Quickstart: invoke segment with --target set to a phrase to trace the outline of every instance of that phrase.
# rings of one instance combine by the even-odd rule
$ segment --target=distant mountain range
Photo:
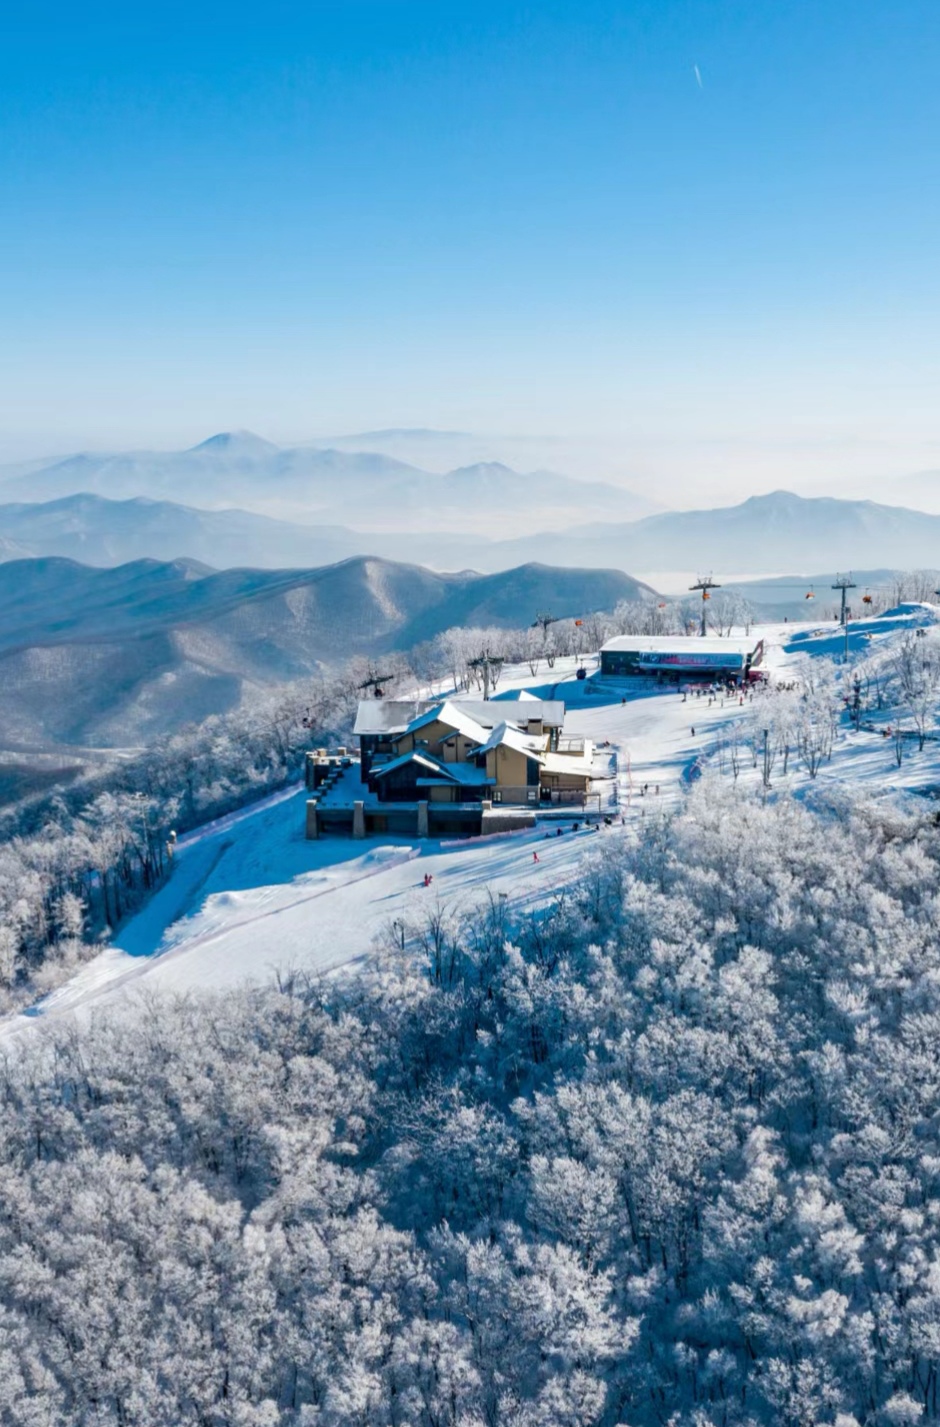
[[[814,569],[876,567],[908,568],[936,564],[940,545],[940,516],[872,502],[803,497],[783,491],[749,499],[737,506],[689,512],[667,512],[629,523],[594,524],[571,528],[565,535],[547,532],[537,538],[505,541],[487,555],[509,565],[529,559],[537,544],[540,558],[555,564],[604,565],[639,571],[699,569],[720,575],[721,570],[778,573],[785,570],[810,571]]]
[[[373,551],[363,548],[363,537],[350,529],[327,525],[312,526],[283,521],[239,509],[209,510],[139,497],[117,501],[86,492],[47,502],[0,504],[0,560],[37,556],[61,556],[95,566],[113,566],[139,559],[172,560],[185,557],[218,568],[245,566],[271,568],[319,566]]]
[[[534,564],[493,575],[442,575],[417,567],[362,557],[320,569],[284,571],[232,570],[216,573],[192,561],[140,561],[110,569],[94,569],[69,560],[41,559],[0,563],[0,746],[42,748],[60,745],[128,746],[238,704],[249,687],[266,687],[310,673],[322,665],[359,652],[372,654],[408,647],[454,625],[524,625],[545,607],[560,617],[613,607],[619,601],[653,593],[620,571],[558,569]]]
[[[298,521],[355,526],[362,530],[413,532],[457,530],[486,537],[495,533],[512,535],[531,530],[534,511],[538,515],[537,529],[563,529],[573,521],[596,519],[635,519],[656,508],[655,504],[615,485],[578,480],[550,471],[520,473],[498,462],[480,462],[437,475],[381,453],[304,447],[281,448],[249,432],[221,433],[192,448],[178,452],[143,451],[108,455],[82,453],[45,464],[34,462],[0,472],[0,502],[51,501],[83,492],[120,500],[138,497],[188,504],[195,498],[203,509],[237,507]]]
[[[940,563],[940,516],[863,501],[806,498],[778,491],[732,507],[690,512],[665,512],[638,521],[574,524],[565,532],[536,529],[522,538],[486,539],[455,522],[455,530],[361,532],[344,525],[276,520],[255,512],[236,509],[210,510],[138,497],[119,501],[85,493],[43,503],[0,504],[0,560],[56,555],[109,566],[140,558],[193,559],[216,568],[248,565],[263,568],[312,567],[364,554],[415,563],[439,570],[496,571],[535,561],[563,567],[614,568],[633,571],[708,570],[716,574],[746,570],[754,574],[841,568],[909,568]],[[494,511],[501,509],[500,480],[490,471],[470,478],[478,503]],[[543,513],[537,505],[530,514],[534,525]]]

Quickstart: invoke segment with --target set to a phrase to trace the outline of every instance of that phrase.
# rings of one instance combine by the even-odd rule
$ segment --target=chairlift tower
[[[504,661],[502,657],[489,655],[487,650],[480,655],[468,661],[468,667],[482,669],[484,685],[484,701],[489,700],[490,667],[500,667]]]
[[[701,591],[702,595],[702,610],[700,635],[704,638],[707,633],[707,613],[706,604],[711,599],[710,591],[722,587],[709,576],[699,576],[698,582],[689,588],[692,592]]]
[[[540,612],[536,614],[532,627],[542,629],[543,640],[546,638],[549,627],[559,620],[549,613],[544,612]]]
[[[840,620],[844,635],[844,658],[843,662],[847,665],[849,661],[849,634],[847,618],[847,590],[857,588],[850,574],[844,575],[837,575],[835,583],[831,587],[834,591],[841,591],[841,605]]]
[[[847,590],[857,588],[850,573],[846,575],[838,574],[835,582],[831,588],[835,591],[841,591],[841,606],[840,623],[844,628],[847,623]]]

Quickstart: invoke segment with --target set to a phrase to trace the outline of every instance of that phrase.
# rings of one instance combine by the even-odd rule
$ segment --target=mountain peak
[[[191,448],[191,452],[200,452],[226,454],[251,454],[262,455],[274,452],[278,449],[276,445],[248,430],[241,429],[218,433]]]
[[[783,489],[779,489],[748,497],[742,504],[748,506],[759,506],[792,507],[804,503],[806,498],[800,496],[794,492]]]
[[[482,461],[453,470],[450,475],[458,478],[503,477],[514,477],[519,474],[510,467],[500,462],[494,461]]]

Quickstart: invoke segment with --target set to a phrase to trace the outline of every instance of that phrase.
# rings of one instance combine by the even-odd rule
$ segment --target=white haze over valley
[[[689,575],[708,569],[728,582],[792,573],[808,576],[836,568],[868,570],[933,566],[940,543],[940,509],[929,472],[914,482],[882,482],[873,488],[876,500],[800,494],[801,481],[733,503],[666,508],[668,488],[661,483],[621,484],[604,465],[571,476],[562,466],[527,464],[552,451],[516,450],[516,467],[495,459],[493,444],[456,433],[393,431],[332,438],[332,445],[281,446],[246,431],[220,432],[190,448],[174,451],[87,452],[0,469],[0,558],[60,555],[94,564],[118,564],[141,557],[193,559],[217,568],[229,565],[310,568],[366,554],[442,570],[498,571],[533,562],[557,566],[620,569],[671,595]]]
[[[322,427],[319,436],[303,426],[273,428],[260,411],[247,421],[243,408],[236,413],[220,410],[218,429],[226,429],[226,415],[233,430],[257,420],[257,430],[281,447],[373,452],[437,474],[473,464],[496,462],[523,471],[545,469],[563,472],[582,481],[602,481],[631,491],[652,505],[676,509],[734,504],[753,495],[784,488],[808,497],[825,495],[845,499],[867,499],[940,513],[940,443],[924,421],[921,434],[877,433],[866,439],[856,432],[810,430],[804,435],[753,436],[709,430],[684,434],[674,427],[666,435],[627,429],[615,432],[583,431],[567,434],[523,434],[391,425],[345,429]],[[0,469],[25,469],[68,457],[78,449],[115,454],[128,449],[178,450],[195,445],[204,438],[205,424],[171,431],[148,429],[142,424],[133,431],[87,430],[69,438],[34,435],[0,444]]]

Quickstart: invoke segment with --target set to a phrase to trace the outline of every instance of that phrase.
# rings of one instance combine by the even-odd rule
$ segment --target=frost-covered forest
[[[334,682],[326,681],[288,690],[224,718],[216,717],[166,738],[133,760],[112,766],[75,786],[7,810],[0,822],[0,1011],[49,989],[95,951],[170,872],[170,832],[194,827],[296,777],[311,735],[303,720],[311,709],[318,728],[328,732],[348,721],[348,701]]]
[[[149,1002],[21,1048],[3,1068],[0,1245],[3,1421],[19,1424],[382,1424],[547,1427],[629,1424],[895,1424],[937,1419],[940,1360],[940,935],[940,834],[932,814],[902,814],[879,802],[808,808],[706,779],[679,812],[609,838],[579,883],[546,917],[515,924],[501,903],[459,913],[442,902],[399,948],[390,941],[368,974],[222,999]]]

